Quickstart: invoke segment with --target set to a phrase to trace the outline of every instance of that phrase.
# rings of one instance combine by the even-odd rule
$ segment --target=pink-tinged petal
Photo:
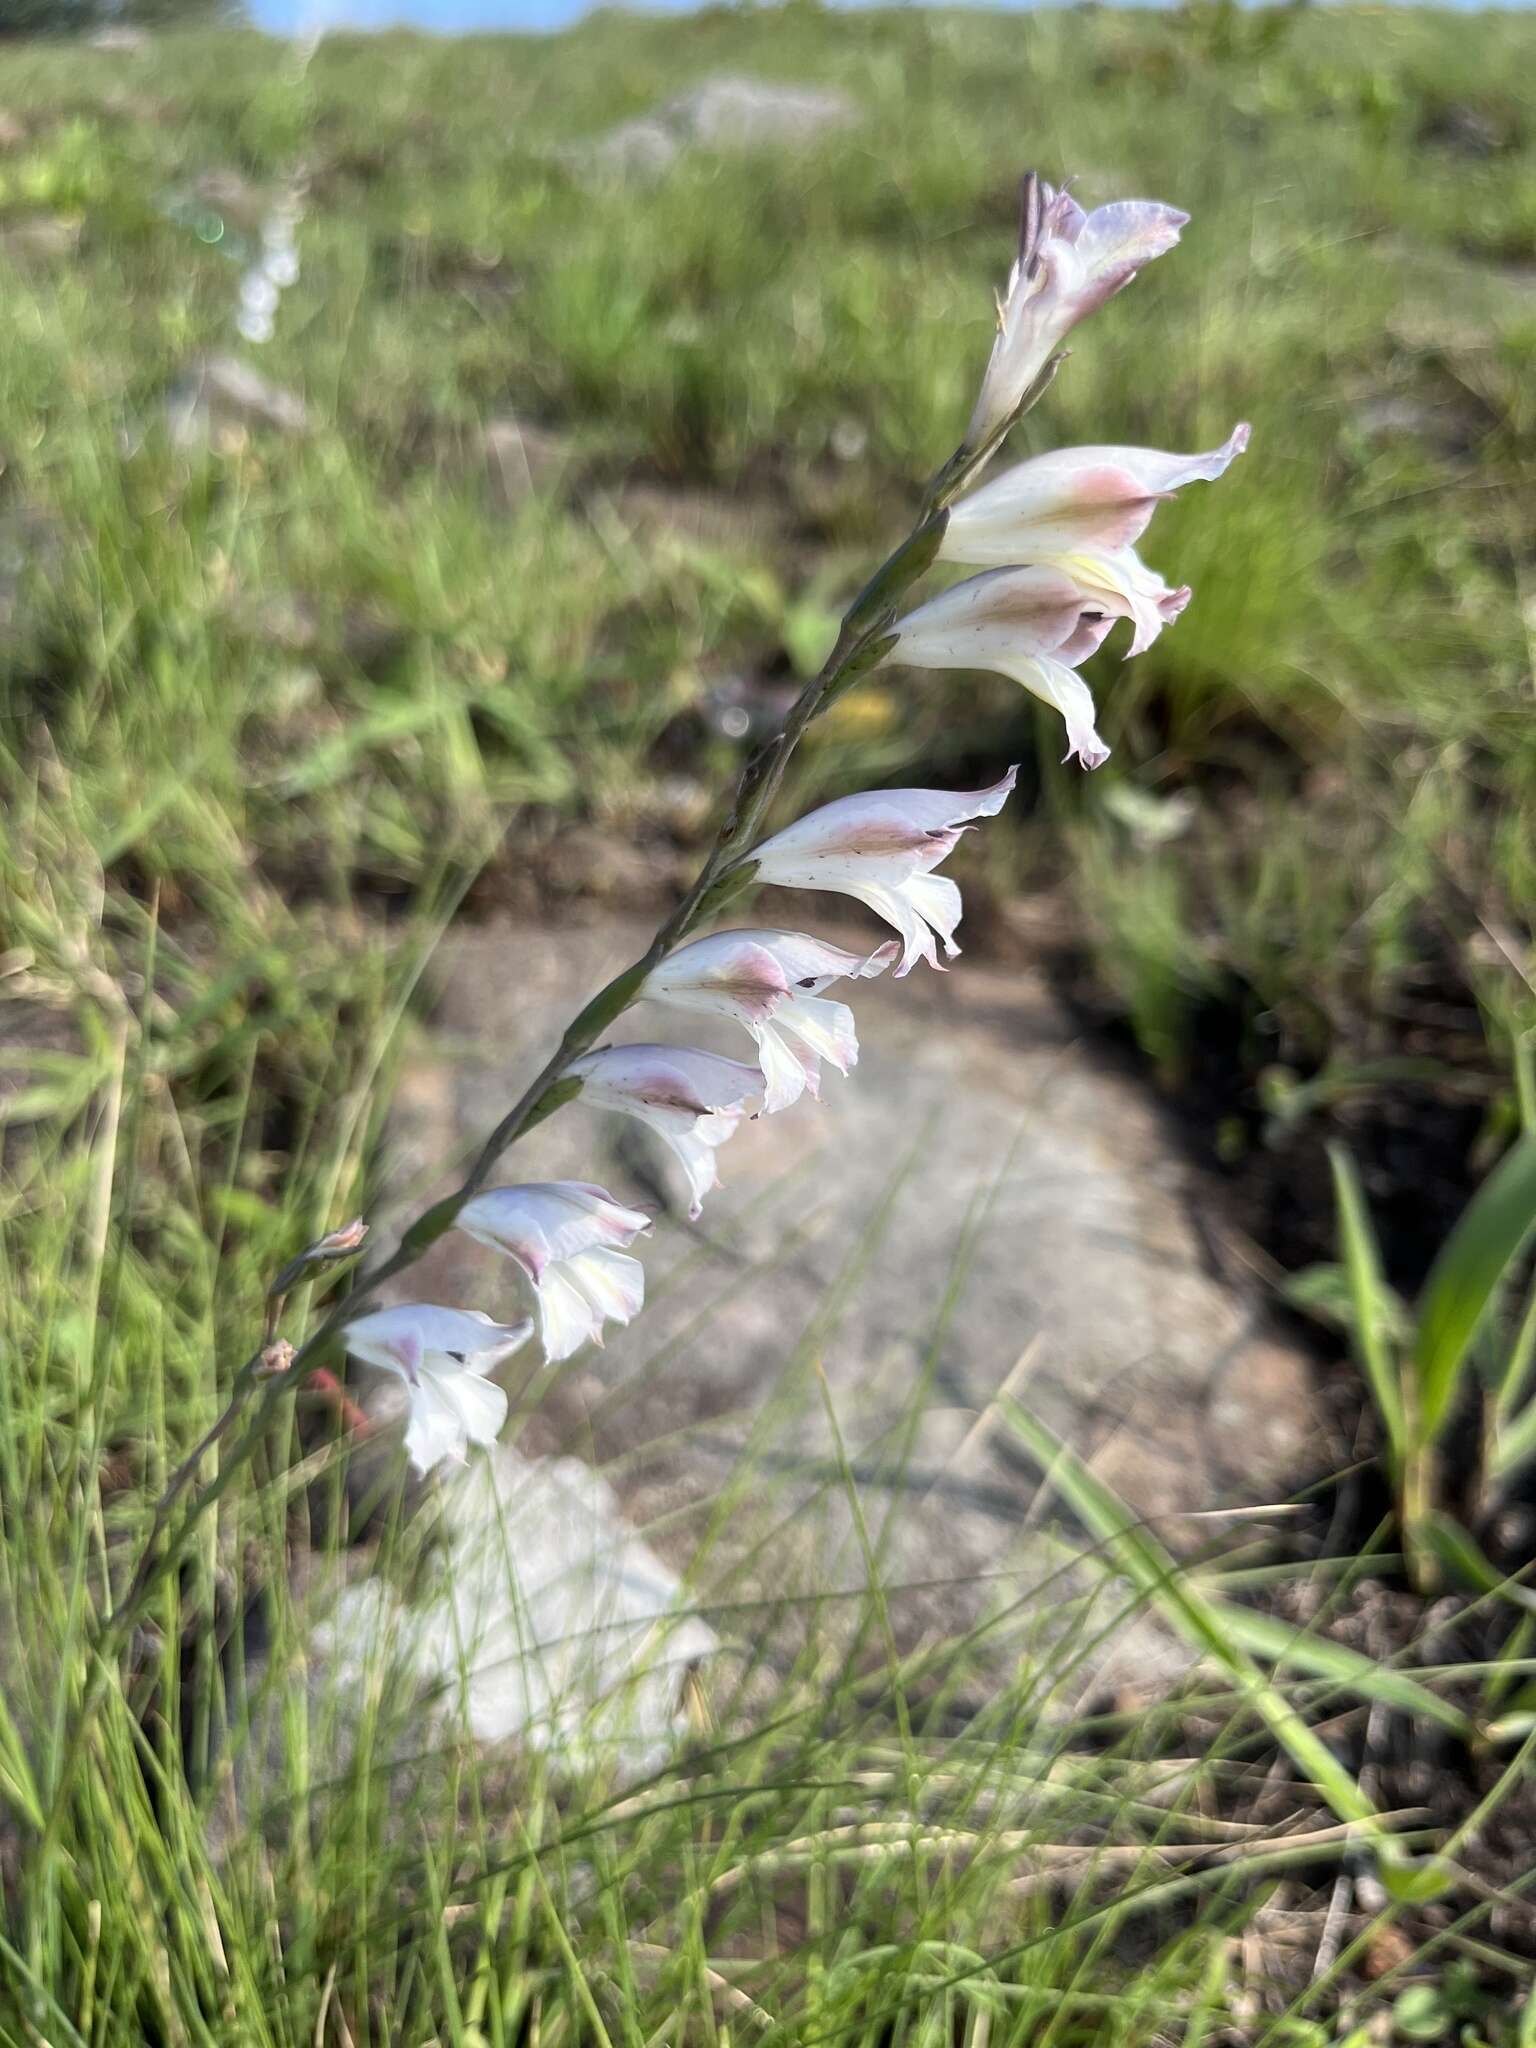
[[[514,1326],[499,1325],[481,1312],[456,1310],[431,1304],[407,1304],[371,1312],[346,1324],[344,1333],[347,1350],[364,1362],[407,1377],[432,1355],[483,1359],[493,1364],[525,1342],[531,1326],[525,1322]]]
[[[1085,613],[1075,634],[1057,650],[1053,658],[1065,666],[1075,668],[1097,651],[1116,622],[1112,614],[1107,612],[1097,617]]]
[[[1043,221],[1042,247],[1054,239],[1075,245],[1091,218],[1067,188],[1054,190],[1047,184],[1043,189],[1046,197]]]
[[[1063,562],[1080,581],[1084,589],[1106,612],[1132,620],[1133,636],[1127,659],[1142,652],[1156,640],[1164,625],[1177,618],[1191,596],[1188,586],[1173,589],[1131,549],[1124,548],[1113,551],[1086,549],[1064,558]]]
[[[895,956],[895,947],[888,944],[866,954],[853,952],[806,934],[767,931],[735,934],[737,938],[750,939],[771,951],[786,977],[786,992],[790,996],[803,989],[816,994],[839,979],[873,978],[883,972]]]
[[[583,1096],[596,1105],[665,1120],[689,1122],[712,1111],[742,1103],[755,1091],[756,1071],[735,1061],[697,1049],[653,1044],[627,1044],[600,1049],[573,1062],[566,1074],[581,1081]]]
[[[733,1134],[750,1101],[762,1094],[762,1078],[757,1068],[696,1049],[653,1045],[625,1045],[602,1049],[579,1058],[566,1071],[581,1082],[583,1098],[593,1104],[636,1117],[654,1129],[670,1145],[686,1173],[692,1199],[691,1216],[698,1217],[704,1196],[719,1181],[713,1151]]]
[[[488,1190],[472,1198],[457,1214],[456,1227],[483,1244],[509,1255],[536,1284],[550,1264],[600,1244],[626,1245],[650,1225],[646,1214],[617,1203],[607,1192],[588,1183],[528,1183]]]
[[[751,856],[759,880],[786,886],[845,889],[845,881],[829,878],[832,862],[871,869],[897,854],[896,873],[910,871],[913,856],[927,859],[936,837],[947,836],[946,852],[953,845],[955,828],[969,821],[998,814],[1015,785],[1017,769],[1013,767],[997,784],[975,793],[909,789],[869,792],[840,799],[807,815],[755,848]]]
[[[1134,473],[1145,489],[1159,495],[1175,492],[1195,481],[1217,481],[1250,444],[1251,425],[1240,421],[1220,447],[1199,453],[1184,455],[1132,448],[1117,448],[1083,452],[1122,462]]]
[[[1015,465],[957,503],[950,511],[940,558],[966,564],[1031,564],[1060,567],[1062,557],[1081,547],[1114,550],[1134,544],[1145,529],[1157,505],[1191,482],[1216,480],[1247,445],[1250,431],[1244,422],[1219,448],[1187,456],[1118,445],[1058,450]]]
[[[1114,277],[1123,281],[1151,261],[1175,247],[1190,217],[1186,212],[1158,201],[1127,200],[1109,203],[1086,215],[1072,241],[1079,260],[1090,278]]]
[[[1132,543],[1143,533],[1158,503],[1172,493],[1148,491],[1129,469],[1106,462],[1090,467],[1071,464],[1065,457],[1086,451],[1067,451],[1017,466],[952,507],[940,559],[971,565],[1041,563],[1063,550],[1085,544],[1116,546]]]
[[[763,935],[727,931],[699,939],[673,953],[648,976],[640,992],[642,997],[726,1016],[747,1024],[766,1019],[789,988],[789,978],[772,945],[763,943]]]
[[[953,586],[898,622],[891,659],[926,668],[995,668],[1000,649],[1023,655],[1055,652],[1075,631],[1083,606],[1083,594],[1074,578],[1053,566],[995,568]]]
[[[1028,181],[1020,249],[999,314],[999,329],[967,433],[967,445],[975,449],[1002,434],[1072,328],[1176,242],[1189,216],[1157,202],[1135,200],[1112,203],[1087,215],[1068,194]]]
[[[589,1243],[604,1243],[625,1247],[650,1228],[651,1219],[647,1212],[620,1202],[602,1187],[586,1182],[523,1183],[521,1192],[529,1198],[549,1205],[548,1231],[555,1257],[568,1257]]]

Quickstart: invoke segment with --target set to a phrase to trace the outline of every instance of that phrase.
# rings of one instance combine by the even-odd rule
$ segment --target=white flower
[[[1250,427],[1241,422],[1221,447],[1189,456],[1129,447],[1095,446],[1049,452],[1011,467],[951,507],[940,558],[978,566],[1049,562],[1080,546],[1114,550],[1133,545],[1144,532],[1158,504],[1192,481],[1216,481],[1249,443]]]
[[[639,1260],[624,1251],[651,1223],[646,1213],[622,1206],[600,1187],[576,1182],[532,1183],[492,1189],[473,1197],[456,1215],[456,1226],[473,1238],[512,1257],[533,1287],[541,1341],[548,1362],[566,1360],[587,1342],[601,1344],[604,1319],[627,1325],[644,1305],[644,1272]]]
[[[272,340],[275,332],[275,324],[270,314],[264,314],[242,307],[237,319],[237,328],[243,339],[254,344],[263,344]]]
[[[580,1081],[582,1096],[592,1104],[636,1117],[651,1126],[673,1149],[686,1175],[691,1195],[690,1216],[699,1217],[704,1196],[719,1183],[715,1150],[732,1136],[751,1099],[763,1092],[758,1069],[696,1049],[653,1044],[635,1044],[604,1048],[580,1057],[565,1072]]]
[[[999,312],[999,329],[967,435],[967,445],[977,449],[1004,430],[1066,336],[1079,321],[1127,284],[1145,264],[1174,246],[1189,216],[1157,201],[1118,201],[1087,214],[1069,195],[1033,178],[1027,181],[1019,250]]]
[[[914,789],[869,792],[840,799],[806,816],[757,847],[750,856],[758,880],[779,885],[836,891],[864,902],[898,931],[904,944],[896,975],[904,976],[921,957],[937,967],[936,933],[950,958],[959,953],[952,936],[961,916],[961,896],[954,882],[932,872],[956,845],[966,821],[997,814],[1013,788],[1018,770],[1012,768],[1000,782],[981,792],[959,793]]]
[[[409,1304],[375,1311],[346,1324],[344,1336],[348,1351],[367,1363],[400,1376],[407,1384],[409,1407],[404,1445],[415,1468],[425,1474],[447,1457],[464,1463],[469,1442],[488,1445],[495,1441],[507,1413],[507,1394],[483,1376],[525,1342],[533,1326],[526,1321],[514,1326],[501,1326],[479,1311],[464,1311],[428,1304]]]
[[[692,942],[671,955],[646,979],[640,994],[682,1008],[725,1016],[744,1025],[757,1043],[768,1114],[792,1105],[806,1089],[818,1096],[822,1058],[846,1076],[858,1059],[858,1046],[853,1014],[846,1004],[824,999],[823,991],[838,979],[877,977],[897,955],[897,946],[890,942],[866,955],[852,953],[807,935],[768,930],[722,932]]]
[[[269,246],[262,265],[262,270],[273,286],[280,290],[290,289],[299,279],[299,263],[296,248],[289,244]]]
[[[1074,669],[1097,649],[1124,607],[1120,599],[1097,586],[1090,588],[1061,566],[995,569],[953,586],[899,622],[890,658],[932,668],[988,669],[1008,676],[1060,711],[1068,727],[1068,759],[1077,756],[1088,769],[1101,765],[1110,752],[1095,730],[1093,697]]]

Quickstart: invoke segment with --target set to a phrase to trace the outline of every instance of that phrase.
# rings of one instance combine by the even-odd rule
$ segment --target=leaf
[[[1353,1333],[1355,1329],[1355,1310],[1347,1268],[1340,1263],[1317,1263],[1283,1278],[1278,1285],[1281,1297],[1293,1308],[1323,1324]],[[1395,1291],[1384,1287],[1382,1295],[1383,1320],[1394,1344],[1406,1343],[1412,1333],[1412,1318],[1406,1304]]]
[[[1471,1591],[1503,1598],[1530,1611],[1536,1611],[1536,1591],[1498,1570],[1482,1551],[1470,1533],[1449,1514],[1435,1511],[1423,1518],[1418,1531],[1450,1575]]]
[[[1420,1426],[1425,1443],[1432,1441],[1451,1412],[1471,1347],[1503,1275],[1536,1225],[1536,1136],[1520,1139],[1473,1197],[1435,1261],[1420,1302],[1415,1359]]]
[[[1392,2012],[1393,2029],[1407,2041],[1432,2042],[1442,2040],[1454,2017],[1435,1986],[1421,1984],[1408,1986],[1396,1999]]]

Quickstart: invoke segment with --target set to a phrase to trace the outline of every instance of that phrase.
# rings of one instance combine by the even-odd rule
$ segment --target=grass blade
[[[1503,1275],[1536,1225],[1536,1137],[1525,1137],[1515,1145],[1469,1203],[1433,1265],[1420,1305],[1415,1356],[1420,1425],[1425,1442],[1432,1441],[1451,1411],[1475,1337]]]
[[[1198,1590],[1175,1560],[1119,1498],[1047,1426],[1006,1396],[1002,1409],[1017,1436],[1113,1563],[1191,1646],[1219,1662],[1299,1771],[1317,1790],[1341,1820],[1358,1824],[1362,1837],[1370,1840],[1382,1866],[1402,1875],[1412,1866],[1405,1850],[1393,1840],[1361,1786],[1242,1647],[1229,1625],[1227,1612]]]
[[[1273,1665],[1288,1664],[1302,1674],[1328,1681],[1358,1696],[1435,1723],[1464,1741],[1473,1741],[1479,1731],[1470,1717],[1417,1680],[1342,1644],[1307,1633],[1275,1617],[1247,1608],[1212,1602],[1224,1631],[1239,1647]]]

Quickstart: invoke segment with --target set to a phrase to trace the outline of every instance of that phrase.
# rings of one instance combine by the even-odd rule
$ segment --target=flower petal
[[[765,1085],[764,1113],[771,1115],[793,1106],[809,1088],[813,1096],[819,1094],[819,1066],[814,1054],[793,1045],[775,1027],[774,1021],[752,1027],[759,1054],[759,1062]]]
[[[1096,446],[1052,451],[1011,467],[951,507],[940,559],[979,565],[1047,562],[1074,548],[1086,545],[1112,549],[1133,544],[1145,529],[1157,504],[1191,482],[1216,480],[1248,444],[1250,428],[1241,422],[1219,448],[1187,456],[1125,446]]]
[[[798,996],[781,1006],[775,1020],[776,1026],[800,1039],[815,1059],[824,1059],[845,1077],[858,1062],[858,1044],[854,1016],[850,1007],[844,1003],[812,995]],[[888,951],[894,957],[898,949],[892,944]]]
[[[756,847],[750,856],[760,881],[790,886],[843,888],[843,882],[827,879],[829,860],[856,863],[868,869],[893,859],[898,872],[910,871],[912,855],[927,855],[936,835],[948,834],[965,822],[998,813],[1015,787],[1017,767],[987,789],[971,792],[906,789],[865,792],[834,801],[806,815]]]
[[[472,1198],[458,1213],[454,1224],[467,1235],[511,1257],[536,1284],[551,1262],[570,1257],[596,1244],[627,1245],[650,1224],[645,1213],[622,1205],[601,1188],[583,1182],[527,1183],[487,1190]]]
[[[1024,655],[1055,652],[1076,630],[1084,605],[1084,593],[1075,577],[1052,565],[995,568],[955,585],[902,619],[895,628],[896,642],[889,658],[919,667],[979,669],[996,668],[999,652],[1009,651]]]
[[[574,1281],[567,1267],[556,1266],[551,1268],[537,1290],[537,1307],[540,1341],[547,1363],[563,1362],[589,1343],[602,1343],[602,1316]]]
[[[1069,744],[1066,760],[1076,757],[1085,769],[1098,768],[1109,756],[1110,749],[1104,744],[1095,727],[1095,709],[1091,692],[1081,678],[1059,661],[1046,656],[1020,665],[1014,678],[1061,713],[1066,723]]]
[[[497,1324],[482,1313],[417,1303],[376,1310],[347,1323],[344,1334],[348,1351],[366,1363],[410,1378],[415,1363],[432,1353],[485,1359],[492,1364],[525,1343],[530,1327],[526,1322],[511,1326]]]

